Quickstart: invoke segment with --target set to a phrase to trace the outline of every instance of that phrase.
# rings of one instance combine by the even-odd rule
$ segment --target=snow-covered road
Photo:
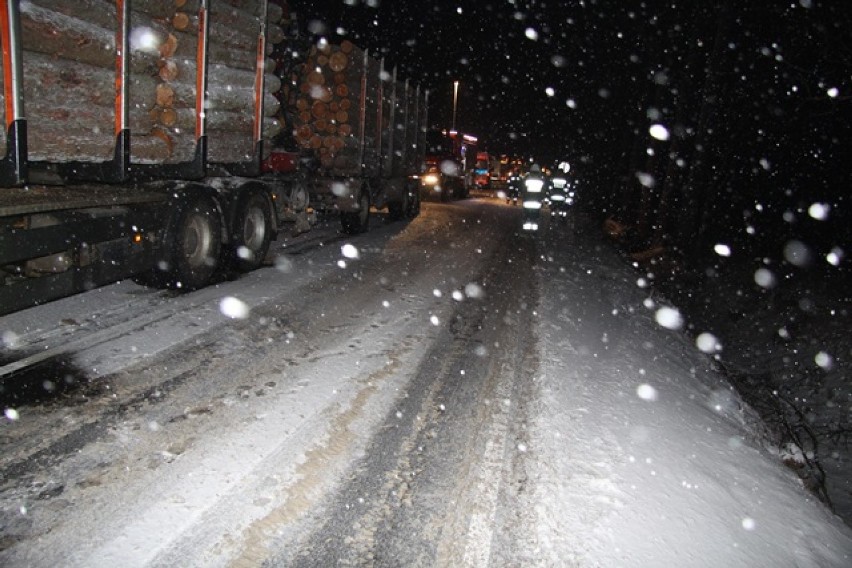
[[[518,235],[519,209],[481,198],[449,204],[424,203],[423,214],[408,225],[375,223],[370,233],[342,240],[330,229],[311,243],[276,242],[273,265],[231,282],[178,297],[124,283],[0,318],[6,358],[54,348],[66,354],[32,382],[75,380],[59,397],[16,404],[13,386],[0,435],[0,563],[7,566],[841,566],[852,564],[852,531],[811,496],[762,441],[759,423],[686,336],[658,324],[659,302],[651,302],[632,271],[582,218],[548,225],[537,235]]]

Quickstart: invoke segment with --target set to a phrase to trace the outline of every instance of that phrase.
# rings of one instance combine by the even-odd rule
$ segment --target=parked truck
[[[367,229],[370,207],[388,208],[390,217],[407,218],[419,212],[419,174],[423,157],[427,94],[352,44],[319,43],[283,75],[268,57],[274,46],[288,41],[288,12],[283,0],[1,0],[0,23],[2,42],[0,109],[5,129],[0,135],[0,315],[130,277],[146,284],[183,289],[202,288],[226,270],[249,271],[260,266],[278,232],[294,226],[298,232],[310,229],[307,213],[327,211],[339,215],[342,230],[353,234]]]

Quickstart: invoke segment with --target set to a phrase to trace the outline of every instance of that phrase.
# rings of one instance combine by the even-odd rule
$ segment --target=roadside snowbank
[[[539,237],[540,327],[542,409],[533,426],[533,444],[539,541],[545,558],[554,565],[619,566],[842,566],[852,565],[852,530],[811,495],[763,442],[761,422],[682,331],[664,328],[658,315],[662,302],[648,299],[649,291],[637,286],[637,275],[604,243],[595,238],[591,229],[579,238],[567,226],[553,226]]]

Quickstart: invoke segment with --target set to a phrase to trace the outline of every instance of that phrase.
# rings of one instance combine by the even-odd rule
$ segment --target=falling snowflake
[[[755,271],[754,278],[755,283],[764,288],[768,289],[774,287],[776,280],[774,274],[769,270],[765,268],[760,268]]]
[[[731,249],[727,244],[719,243],[714,246],[714,250],[717,255],[724,257],[731,257]]]
[[[830,210],[830,205],[823,203],[813,203],[808,209],[809,216],[817,220],[825,220],[828,218]]]
[[[658,324],[669,329],[677,330],[681,328],[683,324],[683,319],[680,313],[676,308],[665,306],[656,311],[655,318]]]
[[[643,400],[650,401],[656,401],[658,398],[658,394],[656,389],[650,385],[646,384],[642,384],[637,387],[636,393],[638,397]]]
[[[476,299],[482,299],[484,296],[484,289],[479,284],[473,283],[468,283],[465,287],[464,291],[465,295],[469,298]]]
[[[721,346],[717,338],[712,333],[705,332],[698,335],[696,339],[696,345],[701,352],[710,353],[714,353],[721,350]]]
[[[670,136],[668,129],[664,126],[660,124],[654,124],[650,126],[649,131],[650,135],[654,138],[661,141],[665,141],[669,140]]]
[[[834,362],[834,358],[829,354],[825,352],[821,351],[815,356],[815,363],[820,367],[826,370],[830,370],[833,366]]]
[[[233,319],[244,319],[248,317],[250,309],[248,305],[243,301],[231,296],[229,296],[222,299],[219,305],[221,313],[227,317]]]

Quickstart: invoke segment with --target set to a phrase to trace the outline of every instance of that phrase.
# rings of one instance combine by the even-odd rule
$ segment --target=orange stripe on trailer
[[[116,26],[116,64],[115,87],[115,107],[114,132],[116,136],[124,129],[124,121],[123,80],[124,59],[126,56],[123,49],[125,24],[124,19],[124,0],[116,0],[116,15],[117,19]]]
[[[265,60],[265,47],[262,32],[258,39],[256,59],[256,70],[254,86],[254,93],[255,97],[254,104],[254,118],[253,133],[255,143],[261,139],[261,128],[262,122],[261,111],[261,107],[263,100],[263,76]]]
[[[264,93],[264,76],[266,60],[266,20],[268,9],[267,1],[263,1],[261,7],[262,7],[259,30],[257,43],[256,62],[254,93],[255,97],[254,106],[254,123],[253,128],[254,142],[257,146],[261,141],[262,137]]]
[[[205,110],[205,89],[207,49],[206,43],[207,39],[205,32],[207,24],[206,20],[207,18],[206,4],[203,0],[199,6],[198,17],[198,40],[196,56],[196,123],[195,128],[197,141],[205,134],[204,128],[205,124],[204,116]]]
[[[367,76],[369,61],[368,50],[364,50],[363,65],[360,88],[359,111],[359,124],[360,128],[359,137],[359,163],[363,164],[364,160],[364,149],[366,138],[365,134],[366,124],[366,114],[367,110],[366,106],[367,88]]]
[[[375,147],[379,155],[380,171],[383,167],[382,152],[383,118],[384,90],[383,86],[384,64],[384,58],[381,58],[380,65],[379,79],[377,93],[377,121],[375,137]]]
[[[11,23],[9,11],[9,2],[4,0],[0,13],[0,26],[2,26],[0,37],[2,41],[3,73],[3,84],[5,100],[5,111],[6,131],[11,126],[15,119],[16,110],[15,105],[16,98],[13,90],[12,59],[12,48],[10,35]]]

